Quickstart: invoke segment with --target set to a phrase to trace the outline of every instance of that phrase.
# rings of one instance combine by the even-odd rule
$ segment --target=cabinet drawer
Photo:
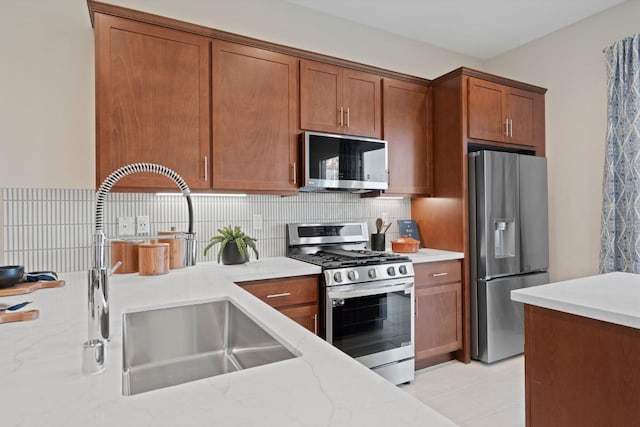
[[[457,282],[461,281],[461,262],[458,260],[453,260],[451,261],[446,261],[423,263],[414,264],[415,278],[417,287],[421,286]]]
[[[313,276],[303,276],[299,277],[284,278],[242,282],[236,283],[247,291],[259,298],[271,306],[276,308],[285,306],[318,302],[318,278]]]

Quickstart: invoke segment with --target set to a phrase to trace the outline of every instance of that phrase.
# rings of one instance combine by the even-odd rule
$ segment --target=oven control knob
[[[342,282],[342,276],[340,272],[336,272],[333,277],[336,282]]]
[[[349,271],[347,274],[349,280],[352,281],[352,282],[357,280],[358,278],[358,273],[355,271]]]
[[[368,274],[369,278],[374,279],[376,278],[376,270],[372,268],[368,270]]]
[[[403,275],[407,274],[407,269],[405,265],[401,265],[399,268],[399,269],[400,274],[404,274]]]
[[[387,268],[387,274],[390,276],[395,276],[396,272],[394,267],[392,266],[391,266]]]

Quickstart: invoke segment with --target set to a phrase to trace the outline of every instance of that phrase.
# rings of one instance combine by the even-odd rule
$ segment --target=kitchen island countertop
[[[587,277],[511,291],[511,298],[515,301],[540,307],[634,328],[640,329],[640,275],[630,273],[617,272]]]
[[[62,274],[67,284],[61,288],[41,290],[29,295],[0,298],[2,302],[34,301],[29,307],[40,309],[38,320],[0,325],[0,376],[5,384],[0,395],[3,426],[140,426],[249,425],[272,426],[451,426],[455,424],[232,283],[236,281],[320,273],[317,267],[281,257],[251,262],[243,266],[221,266],[214,263],[205,263],[171,272],[164,276],[144,277],[134,274],[112,276],[110,286],[112,339],[108,345],[104,373],[88,376],[81,375],[82,343],[87,339],[86,272]],[[301,357],[131,396],[122,396],[121,389],[122,348],[122,310],[212,300],[230,298],[250,313],[270,330],[301,353]]]

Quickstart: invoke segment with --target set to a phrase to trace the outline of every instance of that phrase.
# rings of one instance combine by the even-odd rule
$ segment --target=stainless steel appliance
[[[362,137],[311,132],[301,133],[302,145],[302,177],[303,183],[299,191],[339,191],[362,192],[374,190],[383,190],[388,188],[388,165],[387,142],[383,140]]]
[[[414,379],[414,306],[414,269],[409,257],[396,254],[367,251],[368,228],[366,223],[327,224],[288,224],[287,229],[288,257],[321,266],[323,270],[320,294],[321,307],[320,314],[320,335],[336,347],[395,384],[405,383]]]
[[[470,277],[472,358],[488,363],[496,361],[524,352],[524,320],[522,304],[510,300],[511,290],[549,283],[548,266],[547,170],[545,158],[519,154],[488,151],[480,151],[469,154],[469,166]]]

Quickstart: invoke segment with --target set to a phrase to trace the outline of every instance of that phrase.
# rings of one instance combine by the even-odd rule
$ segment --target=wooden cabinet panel
[[[305,130],[376,137],[381,138],[381,76],[344,68],[332,65],[305,60],[300,60],[300,127]]]
[[[475,78],[470,77],[468,81],[468,138],[531,146],[540,146],[540,140],[544,141],[544,136],[538,134],[544,126],[544,104],[541,100],[543,95]]]
[[[469,78],[468,87],[468,130],[469,138],[485,140],[504,141],[506,137],[506,124],[507,114],[504,103],[505,87],[498,84],[474,78]]]
[[[426,86],[385,78],[383,82],[383,138],[388,142],[389,170],[389,187],[386,193],[395,194],[428,195],[432,192],[432,159],[429,132],[429,123],[430,117],[428,93],[430,89]]]
[[[547,426],[579,427],[592,426],[638,426],[640,419],[640,369],[637,364],[640,351],[640,330],[634,328],[526,304],[524,308],[525,324],[525,381],[526,425],[530,427]]]
[[[309,303],[317,303],[319,295],[318,292],[318,279],[313,276],[305,276],[301,277],[284,278],[242,282],[237,283],[243,288],[273,307],[281,307],[291,305]]]
[[[310,331],[317,335],[318,333],[318,304],[309,304],[300,306],[284,308],[280,309],[280,312],[298,323]]]
[[[446,283],[457,282],[461,281],[461,264],[459,260],[454,260],[450,261],[446,261],[423,263],[414,264],[414,268],[416,284],[416,288]]]
[[[205,169],[205,159],[210,157],[210,127],[209,38],[96,13],[95,19],[96,75],[96,174],[97,186],[114,170],[127,164],[138,162],[158,163],[172,169],[182,176],[192,189],[207,189],[209,184]],[[153,174],[139,174],[124,178],[117,183],[116,188],[176,188],[169,179]]]
[[[235,190],[296,191],[296,182],[294,174],[297,153],[297,134],[298,60],[294,57],[246,46],[215,40],[213,44],[213,160],[213,189]]]
[[[319,289],[319,278],[316,276],[298,276],[293,277],[241,282],[237,282],[237,284],[252,294],[273,307],[277,309],[290,318],[317,335],[318,331]]]
[[[536,94],[512,88],[507,93],[508,100],[510,124],[511,128],[508,142],[526,145],[535,145],[534,122],[535,124],[535,100]]]
[[[336,133],[341,133],[343,120],[341,113],[342,99],[342,78],[340,68],[326,64],[302,60],[300,64],[300,120],[302,129]]]
[[[416,359],[424,359],[460,349],[462,345],[462,311],[461,282],[416,289],[416,338],[415,342],[416,352]]]
[[[461,267],[461,260],[452,260],[439,262],[414,264],[416,286],[415,295],[415,351],[417,364],[427,359],[453,352],[462,348],[462,335],[463,331]]]
[[[343,89],[344,125],[343,129],[344,133],[379,138],[381,137],[381,77],[379,76],[353,70],[343,69]]]

